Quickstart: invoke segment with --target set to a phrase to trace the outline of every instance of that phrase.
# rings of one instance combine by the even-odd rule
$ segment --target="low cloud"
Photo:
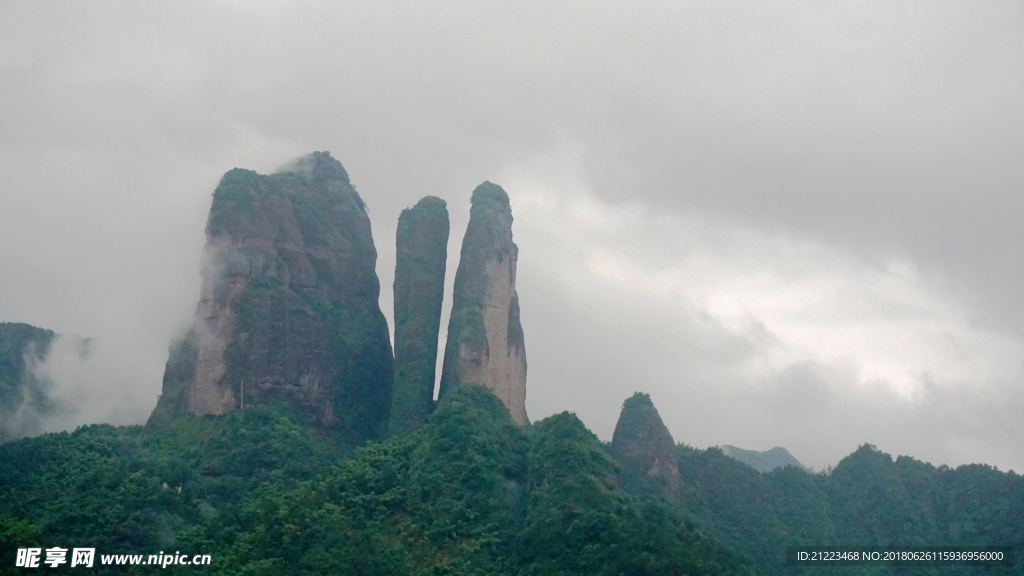
[[[129,425],[145,422],[152,408],[152,391],[148,384],[153,381],[152,359],[129,359],[124,354],[123,343],[111,343],[95,339],[84,340],[74,335],[60,335],[52,342],[45,357],[33,361],[26,367],[31,376],[43,384],[50,410],[32,415],[34,425],[44,432],[70,431],[82,425],[98,423]]]
[[[947,465],[980,462],[1024,470],[1024,425],[1014,418],[1024,386],[1024,340],[974,326],[962,306],[934,279],[921,275],[910,260],[881,254],[875,260],[793,233],[759,230],[694,212],[684,215],[659,213],[639,203],[611,203],[583,190],[552,190],[521,181],[516,188],[516,236],[521,256],[519,279],[531,372],[528,406],[534,419],[560,409],[575,410],[602,438],[609,439],[622,400],[635,389],[651,393],[677,440],[700,446],[727,444],[762,450],[784,444],[802,461],[820,470],[867,441],[889,451]],[[541,312],[531,308],[537,300],[545,303]]]

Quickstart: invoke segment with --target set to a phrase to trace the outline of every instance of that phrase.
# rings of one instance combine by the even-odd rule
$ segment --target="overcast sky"
[[[448,294],[466,224],[471,190],[485,179],[501,184],[511,197],[520,254],[518,284],[529,365],[527,407],[532,420],[570,409],[604,440],[610,439],[622,401],[636,390],[649,392],[676,440],[698,447],[727,444],[763,451],[779,444],[819,470],[866,443],[938,465],[983,462],[1024,473],[1024,122],[1024,5],[1017,1],[695,2],[419,2],[382,7],[381,2],[2,2],[0,6],[0,319],[96,338],[96,352],[82,369],[55,361],[47,369],[81,408],[63,424],[143,422],[156,402],[169,342],[186,327],[197,302],[206,213],[219,176],[235,166],[270,172],[299,154],[325,149],[343,163],[370,210],[377,249],[382,308],[391,321],[395,229],[399,212],[429,193],[447,199],[452,218]]]

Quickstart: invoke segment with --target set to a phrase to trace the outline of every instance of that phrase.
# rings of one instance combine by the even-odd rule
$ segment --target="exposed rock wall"
[[[379,434],[387,422],[393,366],[387,325],[378,305],[379,282],[375,272],[376,253],[365,207],[341,164],[324,151],[299,158],[270,176],[236,168],[225,174],[215,192],[207,225],[200,301],[192,328],[183,342],[172,346],[161,397],[151,419],[152,423],[180,413],[212,415],[278,399],[303,410],[322,426],[339,430],[356,439]]]
[[[433,395],[450,223],[446,203],[439,198],[429,196],[422,199],[412,208],[404,210],[399,219],[396,237],[397,252],[394,287],[395,353],[395,373],[389,431],[393,434],[409,432],[425,425],[433,407]]]
[[[648,493],[653,492],[663,496],[669,496],[677,491],[680,483],[680,474],[675,443],[648,395],[638,392],[625,401],[613,435],[611,447],[612,453],[623,469],[623,480],[625,485]]]
[[[491,390],[508,408],[514,421],[520,424],[526,423],[525,401],[527,365],[515,283],[518,251],[512,239],[511,226],[513,221],[508,196],[501,187],[486,181],[474,190],[471,201],[470,219],[463,242],[459,266],[456,273],[452,310],[448,331],[440,389],[441,394],[461,383],[482,385]]]

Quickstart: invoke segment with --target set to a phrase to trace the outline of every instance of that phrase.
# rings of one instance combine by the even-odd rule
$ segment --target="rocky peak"
[[[462,246],[460,262],[456,273],[452,310],[448,331],[440,389],[442,395],[459,384],[477,384],[486,387],[505,403],[514,421],[522,425],[526,420],[525,404],[526,360],[523,336],[519,315],[519,305],[515,285],[518,250],[512,239],[511,225],[513,220],[508,196],[501,187],[485,181],[474,190],[471,201],[470,219]]]
[[[667,495],[678,487],[680,474],[677,459],[675,443],[648,394],[638,392],[624,402],[613,436],[611,450],[617,461],[622,465],[625,478],[627,484],[649,484],[648,479],[659,479],[662,485],[659,491]]]
[[[376,434],[386,423],[390,402],[392,358],[387,326],[378,304],[379,282],[375,272],[376,252],[365,207],[342,165],[326,152],[317,152],[294,160],[271,176],[237,168],[226,173],[215,190],[207,226],[200,300],[191,330],[183,341],[171,347],[160,400],[150,420],[156,422],[179,413],[209,415],[277,400],[302,409],[321,425],[340,430],[357,439]]]
[[[395,375],[389,431],[393,434],[407,432],[425,425],[433,406],[433,395],[450,223],[445,201],[428,195],[414,206],[404,210],[399,219],[396,242],[397,250],[394,289],[395,352]]]

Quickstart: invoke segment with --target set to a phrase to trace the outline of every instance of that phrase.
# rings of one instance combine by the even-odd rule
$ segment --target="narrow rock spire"
[[[404,210],[399,219],[396,242],[397,251],[394,288],[395,354],[395,379],[392,396],[389,433],[396,434],[412,431],[425,425],[432,408],[438,345],[450,224],[445,200],[428,195],[414,206]]]
[[[486,181],[474,190],[471,201],[470,219],[462,245],[460,262],[456,273],[451,317],[449,323],[440,390],[441,396],[460,383],[484,385],[505,403],[515,423],[526,423],[525,401],[527,368],[523,334],[519,316],[519,304],[515,286],[518,250],[512,239],[511,225],[513,220],[508,196],[501,187]]]

